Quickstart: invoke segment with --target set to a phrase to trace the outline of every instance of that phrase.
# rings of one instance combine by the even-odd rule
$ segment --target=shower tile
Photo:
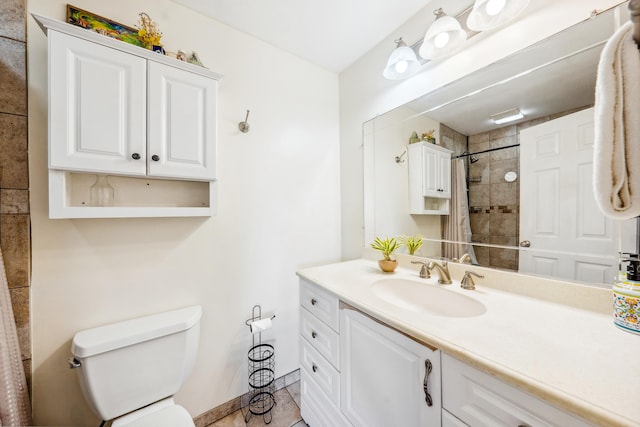
[[[24,287],[19,287],[10,289],[10,294],[11,298],[14,317],[17,328],[18,327],[24,326],[29,324],[29,287],[22,286]]]
[[[0,4],[0,37],[5,37],[21,41],[25,41],[25,0],[3,0]]]
[[[10,214],[29,213],[29,190],[22,190],[0,189],[0,214]]]
[[[20,41],[16,41],[0,37],[0,69],[2,69],[2,73],[0,73],[0,112],[22,115],[27,115],[27,94],[26,71],[26,60],[25,43]]]
[[[30,228],[29,215],[24,214],[16,215],[10,214],[0,215],[0,247],[2,251],[9,288],[15,288],[29,285],[30,245]]]
[[[490,258],[489,249],[488,247],[474,246],[474,250],[478,263],[482,266],[490,266]]]
[[[473,135],[470,135],[469,138],[468,142],[470,146],[482,143],[488,143],[490,139],[490,132],[486,132],[482,133]]]
[[[518,151],[517,147],[512,147],[510,148],[505,148],[490,152],[491,162],[499,161],[509,159],[517,159],[519,151]],[[515,137],[508,137],[496,141],[492,141],[492,148],[499,148],[509,146],[517,143]]]
[[[22,360],[26,360],[31,359],[31,341],[30,328],[29,324],[24,326],[16,327],[18,339],[21,355]]]
[[[469,206],[486,206],[490,205],[491,187],[492,186],[484,184],[486,185],[475,185],[469,188]]]
[[[489,235],[490,229],[490,214],[482,213],[475,213],[470,215],[470,225],[472,233],[475,238],[475,235]]]
[[[491,236],[517,236],[518,215],[514,213],[503,213],[494,211],[490,214],[489,227]]]
[[[480,179],[480,182],[469,182],[470,186],[475,185],[488,184],[490,175],[490,166],[488,162],[479,161],[469,165],[469,179]],[[477,157],[479,158],[483,155],[479,155]],[[487,155],[482,157],[487,158]]]
[[[515,182],[513,183],[503,183],[490,185],[490,196],[491,206],[504,205],[514,205],[518,203],[517,196],[517,186]]]
[[[519,160],[514,158],[515,159],[500,160],[491,162],[491,167],[489,183],[493,184],[497,184],[506,182],[504,178],[505,174],[510,171],[515,171],[517,174],[519,170]]]
[[[29,189],[28,164],[27,118],[13,115],[0,113],[0,154],[0,188],[7,189]]]
[[[517,125],[509,125],[511,126],[506,126],[498,129],[492,130],[490,132],[490,140],[494,140],[510,136],[513,136],[517,134]]]

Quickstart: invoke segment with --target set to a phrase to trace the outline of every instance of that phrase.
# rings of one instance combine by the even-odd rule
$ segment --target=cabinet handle
[[[314,373],[317,372],[318,368],[316,364],[313,364],[312,367],[312,369]]]
[[[311,304],[314,305],[318,304],[317,303],[317,300],[312,298],[311,300]]]
[[[314,331],[312,331],[311,335],[314,340],[317,336],[317,333]]]
[[[432,398],[428,390],[428,384],[429,376],[432,370],[432,364],[429,359],[425,359],[425,375],[423,384],[423,388],[425,395],[425,399],[427,406],[431,407],[433,404]]]
[[[160,159],[161,158],[157,155],[152,155],[152,160],[155,161],[159,161]]]
[[[135,160],[139,160],[141,157],[139,153],[133,153],[131,157]]]

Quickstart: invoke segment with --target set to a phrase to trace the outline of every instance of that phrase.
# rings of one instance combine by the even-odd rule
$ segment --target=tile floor
[[[270,424],[264,423],[262,416],[251,416],[245,424],[244,415],[247,411],[245,407],[207,426],[208,427],[260,427],[264,426],[275,427],[308,427],[300,415],[300,383],[297,381],[275,392],[275,398],[276,404],[272,410],[272,419]]]

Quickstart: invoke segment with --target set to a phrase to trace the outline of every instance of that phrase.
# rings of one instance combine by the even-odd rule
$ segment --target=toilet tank
[[[199,340],[199,328],[202,309],[199,305],[106,325],[78,332],[74,336],[71,350],[74,358],[80,365],[78,369],[81,388],[87,402],[95,413],[105,420],[109,420],[175,394],[191,373],[196,357]]]

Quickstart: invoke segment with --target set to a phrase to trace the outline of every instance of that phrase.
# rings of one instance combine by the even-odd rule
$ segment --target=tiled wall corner
[[[23,362],[29,386],[31,382],[30,292],[31,246],[29,194],[28,147],[27,120],[26,38],[26,0],[3,0],[0,4],[0,248],[2,249]]]

